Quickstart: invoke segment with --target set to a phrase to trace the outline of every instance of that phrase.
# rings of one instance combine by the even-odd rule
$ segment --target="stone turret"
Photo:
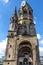
[[[33,21],[33,11],[30,5],[25,1],[24,0],[21,4],[21,8],[20,6],[19,11],[18,17],[19,15],[19,20],[26,19],[31,20],[29,21]],[[24,23],[23,21],[22,23]]]
[[[33,11],[31,7],[26,1],[22,1],[21,5],[18,12],[18,18],[19,22],[18,23],[19,25],[18,30],[18,34],[23,35],[36,35],[36,33],[33,20]]]
[[[15,9],[13,16],[12,14],[10,25],[10,31],[16,31],[17,24],[18,20],[16,8]]]

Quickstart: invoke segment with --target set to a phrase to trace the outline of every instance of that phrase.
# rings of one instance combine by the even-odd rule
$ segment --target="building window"
[[[10,64],[9,61],[8,64]]]
[[[22,14],[23,13],[19,13],[20,17]]]
[[[14,37],[14,35],[15,34],[11,33],[11,37]]]
[[[29,11],[29,14],[32,15],[32,13],[33,12]]]
[[[25,7],[23,7],[23,14],[27,14],[27,11]]]
[[[13,45],[10,45],[10,49],[12,46]]]
[[[9,53],[9,57],[10,59],[10,55]]]
[[[20,62],[19,65],[22,65],[22,62]]]
[[[27,11],[25,10],[23,10],[23,14],[27,14]]]
[[[11,36],[13,36],[13,33],[11,33]]]
[[[30,61],[29,64],[30,65],[32,65]]]

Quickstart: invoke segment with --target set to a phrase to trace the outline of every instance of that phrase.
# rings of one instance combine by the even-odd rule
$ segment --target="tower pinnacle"
[[[17,15],[16,7],[15,6],[14,15]]]

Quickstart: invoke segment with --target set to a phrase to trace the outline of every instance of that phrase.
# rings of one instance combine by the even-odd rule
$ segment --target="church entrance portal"
[[[28,42],[25,41],[23,42],[19,45],[18,58],[18,65],[32,65],[32,49],[31,51],[32,47],[31,44]]]

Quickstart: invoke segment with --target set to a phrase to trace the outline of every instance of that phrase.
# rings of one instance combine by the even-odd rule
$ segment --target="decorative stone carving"
[[[23,25],[20,24],[18,28],[18,34],[22,35],[26,35],[29,34],[29,25],[27,24],[21,24]]]
[[[20,24],[18,28],[18,34],[21,34],[19,35],[24,34],[25,30],[24,26]]]
[[[34,24],[30,24],[30,35],[36,35],[36,31],[35,30]]]

